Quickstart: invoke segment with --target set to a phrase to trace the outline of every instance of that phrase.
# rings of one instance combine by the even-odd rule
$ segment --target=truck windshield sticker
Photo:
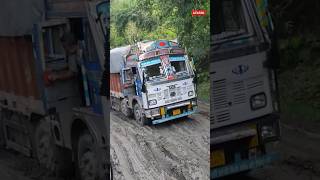
[[[140,67],[144,68],[145,67],[153,65],[158,64],[160,63],[160,59],[159,58],[155,58],[157,59],[154,59],[146,61],[141,62]]]
[[[171,62],[174,61],[185,61],[185,57],[183,56],[170,56],[170,60]]]
[[[171,65],[169,58],[169,56],[167,55],[163,56],[160,56],[162,67],[162,74],[166,74],[164,75],[168,78],[166,79],[170,79],[170,80],[174,78],[173,75],[174,75],[176,71],[174,67],[172,66]]]

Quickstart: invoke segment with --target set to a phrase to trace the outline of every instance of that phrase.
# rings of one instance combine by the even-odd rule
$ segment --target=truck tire
[[[53,173],[59,176],[65,176],[69,175],[72,170],[71,162],[71,158],[67,156],[67,154],[62,149],[62,148],[56,146],[54,142],[54,139],[51,133],[50,128],[50,123],[46,121],[40,120],[36,127],[34,135],[35,153],[36,158],[41,166],[45,167],[46,168]]]
[[[136,103],[134,106],[134,117],[137,122],[141,125],[144,126],[142,125],[147,125],[148,123],[147,117],[146,119],[142,112],[142,110],[139,104],[140,103]]]
[[[97,144],[94,140],[90,133],[86,130],[79,136],[76,149],[76,175],[78,180],[95,180],[99,179],[99,163],[97,155]]]
[[[127,117],[131,117],[132,116],[132,112],[129,108],[127,103],[127,99],[122,99],[121,102],[121,112]]]

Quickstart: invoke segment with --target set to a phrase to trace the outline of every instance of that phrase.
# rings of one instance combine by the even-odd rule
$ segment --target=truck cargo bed
[[[0,71],[0,106],[27,114],[33,112],[41,114],[44,113],[44,106],[42,98],[42,94],[40,90],[40,85],[39,81],[42,77],[42,75],[38,74],[36,61],[34,57],[32,40],[31,36],[22,36],[20,37],[0,37],[0,58],[1,62]]]
[[[110,95],[116,97],[121,97],[122,95],[121,86],[120,77],[120,73],[110,73]]]

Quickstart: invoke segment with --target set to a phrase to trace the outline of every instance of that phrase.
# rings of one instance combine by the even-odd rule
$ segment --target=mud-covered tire
[[[147,125],[148,123],[148,119],[143,115],[142,110],[139,104],[140,103],[136,103],[134,106],[134,117],[137,122],[141,125],[144,126],[142,125]]]
[[[34,146],[35,153],[34,155],[38,161],[40,165],[46,168],[53,173],[59,176],[66,176],[70,175],[70,171],[72,170],[71,165],[70,159],[71,159],[63,150],[55,145],[54,140],[51,134],[50,129],[50,123],[46,121],[42,120],[40,120],[35,129],[34,137],[34,141],[35,147]]]
[[[122,114],[123,114],[127,117],[131,117],[132,116],[132,112],[130,108],[129,108],[127,104],[127,100],[126,99],[122,99],[121,102],[121,107],[120,107]]]
[[[88,131],[84,131],[80,136],[78,139],[76,153],[76,175],[78,180],[96,180],[100,179],[99,176],[99,165],[97,149],[97,144],[94,140],[94,139]]]

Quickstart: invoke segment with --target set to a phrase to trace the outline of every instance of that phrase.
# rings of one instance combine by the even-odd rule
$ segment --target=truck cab
[[[273,53],[273,29],[272,22],[267,10],[267,1],[243,0],[218,0],[213,7],[213,32],[211,48],[210,73],[211,87],[211,110],[210,114],[211,128],[210,144],[211,172],[211,178],[217,178],[238,173],[247,171],[264,165],[269,163],[276,158],[275,154],[269,151],[268,146],[279,139],[280,135],[279,120],[278,93],[275,66],[277,60]]]

